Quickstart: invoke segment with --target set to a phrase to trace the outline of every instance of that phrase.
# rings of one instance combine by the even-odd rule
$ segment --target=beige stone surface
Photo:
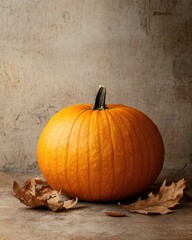
[[[35,240],[33,239],[41,240],[51,239],[58,240],[95,240],[99,239],[104,240],[125,240],[129,239],[134,240],[192,240],[192,221],[191,223],[192,214],[191,210],[192,206],[191,200],[185,201],[175,209],[175,212],[167,215],[146,215],[127,213],[127,217],[119,218],[115,218],[107,216],[103,213],[106,211],[120,211],[117,202],[111,203],[94,203],[80,202],[76,205],[77,209],[70,209],[67,211],[55,213],[44,209],[31,209],[22,204],[15,198],[11,195],[12,181],[17,180],[21,185],[28,178],[35,175],[29,174],[12,174],[0,173],[0,240]]]
[[[36,147],[39,135],[49,118],[57,111],[66,106],[77,103],[89,103],[93,101],[99,84],[105,85],[107,89],[107,103],[120,103],[132,106],[148,114],[158,126],[163,136],[166,152],[164,169],[181,168],[186,162],[191,170],[192,154],[191,150],[192,142],[191,134],[192,126],[191,110],[192,88],[192,7],[191,0],[162,0],[62,0],[0,0],[0,124],[0,169],[4,171],[34,171],[38,169],[36,162]]]

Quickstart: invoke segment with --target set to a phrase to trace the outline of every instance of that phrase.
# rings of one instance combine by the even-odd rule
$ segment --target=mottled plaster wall
[[[149,115],[159,127],[164,140],[166,151],[164,168],[180,168],[187,162],[190,169],[192,164],[192,120],[191,116],[192,90],[192,0],[67,0],[0,0],[0,140],[0,170],[9,171],[32,171],[37,169],[36,158],[36,147],[39,136],[46,122],[56,111],[71,104],[93,102],[99,84],[107,85],[107,102],[114,103],[121,103],[135,107]]]

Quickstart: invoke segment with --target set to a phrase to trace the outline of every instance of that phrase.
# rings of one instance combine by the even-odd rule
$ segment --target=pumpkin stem
[[[99,88],[98,92],[96,96],[94,106],[91,108],[94,110],[103,110],[107,109],[107,108],[105,104],[106,91],[106,87],[100,85]]]

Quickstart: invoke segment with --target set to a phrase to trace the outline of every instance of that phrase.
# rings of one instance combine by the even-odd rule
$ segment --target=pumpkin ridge
[[[135,115],[130,113],[131,108],[130,110],[125,112],[131,117],[129,118],[133,119],[134,125],[136,125],[140,132],[141,132],[145,142],[149,155],[148,153],[147,163],[149,164],[145,165],[146,162],[144,158],[143,160],[143,156],[142,158],[144,151],[145,153],[145,148],[143,147],[142,140],[141,141],[136,133],[135,134],[140,142],[141,150],[141,156],[142,162],[141,160],[142,166],[142,170],[145,170],[140,172],[142,177],[144,172],[145,175],[143,176],[145,176],[144,181],[142,181],[143,186],[146,186],[146,183],[147,183],[150,176],[151,166],[152,159],[151,156],[151,152],[149,150],[149,144],[146,140],[145,134],[144,134],[141,125],[142,127],[142,123],[135,117]],[[139,117],[138,118],[141,116],[142,112],[138,112],[136,111]],[[144,169],[143,167],[144,165]],[[144,182],[145,184],[143,184]],[[145,173],[146,172],[148,173]]]
[[[112,158],[113,172],[113,182],[112,187],[113,185],[114,186],[116,181],[115,178],[115,167],[114,152],[114,145],[112,136],[111,131],[110,120],[109,122],[108,112],[105,111],[106,119],[107,121],[110,134],[111,143],[112,151],[111,150],[112,154]],[[112,190],[111,198],[113,198],[114,192],[114,187],[113,186]]]
[[[60,186],[64,185],[62,183],[61,177],[60,179],[60,174],[58,174],[58,152],[56,152],[55,156],[54,160],[55,158],[56,166],[56,176],[57,174],[58,181],[56,181],[55,180],[56,189],[61,190],[61,188],[60,187],[56,187],[58,186],[58,182],[59,182]],[[58,143],[59,143],[61,138],[59,137],[63,135],[63,134],[62,130],[58,136],[57,144]],[[63,119],[61,117],[61,121],[58,122],[58,126],[62,123]],[[58,144],[57,145],[58,147]]]
[[[89,148],[90,144],[89,145],[90,137],[90,126],[91,118],[92,114],[90,112],[89,116],[90,114],[89,118],[88,127],[88,131],[87,136],[88,134],[87,139],[88,139],[87,142],[88,156],[88,175],[87,173],[88,177],[88,184],[89,194],[92,198],[92,194],[90,184],[90,173],[89,175],[90,169],[90,162],[89,164],[90,160],[90,152]]]
[[[148,159],[149,159],[147,167],[147,173],[146,175],[147,177],[145,181],[147,184],[148,180],[149,176],[150,178],[150,170],[151,166],[150,168],[151,160],[151,154],[149,150],[149,144],[143,131],[141,127],[140,128],[140,121],[138,121],[138,120],[134,115],[130,113],[130,108],[128,113],[128,111],[126,111],[127,114],[132,117],[133,120],[134,118],[135,122],[138,122],[139,124],[137,124],[139,129],[140,129],[141,132],[143,136],[144,140],[145,138],[146,147],[147,145],[148,155],[149,156]],[[137,135],[136,132],[135,135]],[[143,162],[143,160],[141,161]],[[141,164],[143,165],[143,163]]]
[[[134,145],[133,138],[129,131],[129,126],[128,128],[126,121],[125,123],[125,119],[128,120],[128,121],[130,125],[131,126],[132,126],[129,119],[127,118],[126,117],[124,114],[120,115],[119,113],[119,117],[124,124],[127,129],[127,130],[129,134],[129,138],[131,143],[133,155],[134,157],[133,156],[133,161],[131,173],[133,173],[130,175],[130,179],[134,178],[133,177],[134,167],[135,169],[135,149]],[[116,113],[119,112],[114,109],[114,110]],[[127,166],[127,163],[126,164]]]
[[[57,151],[55,155],[56,167],[56,172],[58,180],[57,182],[56,180],[55,183],[56,183],[56,189],[60,190],[61,189],[57,187],[58,186],[58,181],[59,183],[61,187],[62,185],[60,175],[59,173],[58,175],[58,153]],[[58,143],[60,142],[60,136],[63,134],[62,131],[61,131],[58,137],[57,141],[57,145],[58,147]]]
[[[56,158],[56,170],[58,181],[54,181],[56,182],[55,183],[57,186],[57,182],[59,181],[61,187],[63,184],[63,179],[66,183],[66,181],[62,175],[61,177],[59,173],[58,175],[58,151],[56,154],[55,160]],[[57,143],[59,143],[61,139],[60,136],[64,135],[63,134],[62,130],[59,135]],[[62,120],[58,122],[58,126],[59,125],[63,122],[63,119],[60,119]],[[61,188],[56,187],[56,189],[61,190]],[[58,144],[57,145],[58,147]]]
[[[156,142],[157,138],[156,136],[155,138],[156,133],[154,131],[150,131],[151,127],[150,128],[151,123],[149,126],[149,121],[145,121],[147,122],[146,126],[147,125],[148,130],[150,133],[152,140],[153,138],[154,148],[154,152],[156,156],[160,155],[157,153],[157,140]],[[158,163],[160,162],[158,161],[157,161]],[[156,158],[157,160],[157,157]],[[151,164],[150,165],[151,167]],[[157,169],[156,170],[157,172]]]
[[[150,142],[146,139],[148,139],[140,126],[140,124],[142,124],[140,120],[134,116],[135,115],[130,113],[130,116],[131,114],[134,118],[136,122],[137,121],[139,123],[138,128],[139,126],[140,130],[142,133],[144,137],[146,144],[149,155],[149,159],[148,157],[149,161],[147,162],[149,162],[146,176],[147,176],[145,182],[145,184],[147,184],[149,180],[151,169],[151,161],[152,163],[151,159],[152,160],[150,148]],[[153,139],[151,136],[152,135],[148,132],[150,131],[147,131],[150,138]]]
[[[87,109],[82,110],[79,114],[78,114],[73,123],[70,130],[67,143],[66,149],[66,153],[65,168],[65,173],[66,179],[65,179],[70,190],[72,196],[73,195],[74,195],[68,180],[67,171],[68,167],[67,169],[68,161],[68,155],[69,143],[71,134],[74,126],[77,120],[81,115],[83,112],[87,111]]]
[[[158,132],[158,135],[161,135],[160,134],[158,129],[151,119],[146,116],[147,117],[144,117],[145,115],[143,117],[143,122],[144,120],[147,127],[147,132],[151,133],[149,134],[151,139],[152,139],[152,141],[154,144],[154,152],[156,156],[160,155],[157,153],[157,136],[154,136],[157,134],[153,131],[151,131],[151,128],[152,124],[154,129],[155,127]],[[134,110],[131,109],[131,112],[134,113]],[[149,143],[148,145],[148,150],[149,148]],[[161,167],[162,166],[158,167],[161,168]],[[151,162],[150,165],[151,167]],[[158,137],[159,140],[159,136]],[[148,175],[150,175],[149,173]],[[150,121],[147,121],[148,120]]]
[[[100,174],[99,189],[99,198],[102,199],[102,155],[103,157],[102,151],[102,147],[101,147],[100,152]],[[99,145],[101,146],[101,141],[100,133],[100,129],[99,125],[100,125],[99,121],[97,121],[98,134]],[[98,109],[97,114],[97,120],[99,119],[99,112],[100,112]]]
[[[118,116],[121,122],[124,124],[125,128],[127,128],[128,130],[128,128],[123,118],[119,113]],[[133,141],[131,134],[129,133],[130,140],[132,148],[132,152],[135,152]],[[128,155],[126,150],[125,152],[126,156],[125,166],[127,169],[127,161]],[[124,185],[126,189],[126,183],[127,185],[126,181],[124,181],[125,182]],[[132,165],[132,169],[134,169],[134,165]],[[134,153],[134,157],[135,159],[135,155]],[[115,112],[117,113],[116,109]],[[133,172],[133,171],[134,170],[130,171]],[[121,199],[123,197],[122,195]],[[124,145],[125,147],[125,142]],[[132,173],[131,176],[133,175]]]
[[[84,118],[83,119],[80,125],[78,134],[77,139],[77,163],[76,161],[77,169],[77,180],[80,192],[80,193],[83,197],[84,199],[84,194],[81,188],[81,185],[79,179],[79,145],[81,132],[83,124],[84,123],[86,118],[89,114],[89,111],[85,112],[82,112],[85,113],[85,116],[83,117],[83,114],[81,116]]]
[[[126,147],[125,148],[124,138],[120,127],[119,126],[119,125],[116,120],[113,114],[114,112],[117,113],[116,116],[117,117],[119,118],[121,122],[122,122],[121,118],[120,118],[118,113],[116,111],[112,110],[107,112],[112,116],[113,120],[116,124],[116,125],[118,128],[121,136],[121,140],[123,143],[123,149],[125,158],[126,160],[127,158],[127,152],[125,151]],[[125,164],[124,169],[127,169],[127,162],[125,159],[124,163]],[[124,189],[126,183],[127,182],[123,181],[123,184],[122,189]],[[120,199],[121,196],[116,195],[116,199]],[[125,179],[126,172],[124,172],[124,179]],[[122,193],[118,194],[121,195],[122,195]]]
[[[136,151],[135,147],[132,136],[131,139],[130,137],[133,148],[133,157],[134,155],[133,162],[133,166],[132,175],[131,179],[134,178],[135,170],[136,164],[135,166],[136,158]],[[125,118],[126,118],[130,125],[133,133],[134,133],[135,138],[138,139],[137,134],[136,134],[133,126],[131,121],[127,115],[127,112],[125,111],[121,111],[121,112]],[[131,186],[130,191],[131,193],[134,189],[136,190],[135,193],[137,191],[137,187],[135,186],[139,186],[138,185],[136,180],[134,186],[131,182]],[[140,167],[141,169],[141,173],[143,169],[143,164],[141,160],[142,165],[141,163],[142,166]],[[137,178],[134,179],[138,179],[139,182],[139,179]],[[130,135],[131,137],[131,134]]]

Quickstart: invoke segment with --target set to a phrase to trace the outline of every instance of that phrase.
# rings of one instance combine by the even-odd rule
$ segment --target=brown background
[[[173,0],[168,1],[164,0],[72,0],[68,1],[52,0],[0,0],[0,124],[0,170],[7,171],[34,171],[38,169],[36,162],[36,147],[39,135],[49,118],[57,111],[66,106],[77,103],[88,103],[93,102],[99,84],[105,85],[107,89],[107,103],[120,103],[132,106],[146,113],[158,126],[163,137],[166,151],[164,169],[180,169],[187,161],[189,170],[192,165],[192,120],[191,116],[192,90],[192,1],[188,0],[179,1]]]

